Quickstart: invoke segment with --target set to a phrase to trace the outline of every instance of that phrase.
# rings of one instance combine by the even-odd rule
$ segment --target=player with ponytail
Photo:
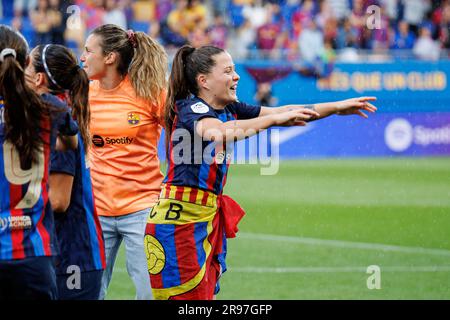
[[[237,231],[237,224],[244,214],[243,210],[235,201],[223,194],[232,152],[232,145],[235,141],[244,139],[272,126],[304,126],[309,121],[320,119],[333,114],[356,114],[367,117],[362,111],[374,112],[376,108],[370,104],[371,96],[335,102],[312,105],[291,105],[274,108],[248,105],[237,100],[237,87],[240,79],[230,54],[224,50],[213,46],[194,47],[184,46],[176,53],[172,66],[165,112],[166,143],[168,167],[160,198],[149,215],[144,242],[147,253],[152,290],[156,299],[213,299],[219,290],[219,279],[226,268],[227,238],[234,237]]]
[[[73,117],[79,124],[78,146],[77,150],[59,151],[53,150],[51,160],[50,189],[49,196],[55,215],[55,223],[60,252],[57,258],[56,269],[59,298],[63,300],[95,300],[99,298],[102,274],[105,266],[105,258],[103,237],[99,220],[95,208],[89,166],[88,156],[91,140],[89,131],[90,117],[90,110],[88,101],[89,87],[89,81],[85,71],[79,66],[76,56],[67,48],[61,45],[40,45],[32,50],[30,56],[30,63],[26,70],[29,86],[44,97],[58,97],[69,104]],[[67,280],[74,273],[71,268],[75,265],[80,269],[81,288],[68,288]]]
[[[48,186],[51,151],[55,148],[58,131],[62,147],[76,148],[78,129],[69,112],[63,105],[46,102],[27,85],[24,69],[29,61],[27,42],[21,34],[4,25],[0,25],[0,186],[0,300],[8,299],[35,300],[57,298],[56,280],[53,257],[57,252],[57,248],[52,210],[49,200]]]
[[[142,242],[146,220],[149,210],[157,201],[163,176],[161,172],[157,151],[157,146],[163,124],[166,91],[167,56],[162,46],[143,32],[126,31],[115,25],[108,24],[96,28],[87,38],[81,60],[91,82],[89,96],[92,120],[90,128],[93,144],[90,152],[91,160],[91,171],[97,209],[102,226],[105,241],[107,265],[103,276],[101,298],[105,297],[107,288],[111,279],[112,271],[120,244],[124,241],[127,258],[127,269],[136,286],[136,299],[152,299],[147,269],[146,258]]]

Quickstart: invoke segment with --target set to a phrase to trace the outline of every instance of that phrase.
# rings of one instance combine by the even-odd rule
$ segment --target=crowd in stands
[[[361,50],[374,54],[401,55],[407,49],[416,59],[435,60],[448,55],[450,47],[450,0],[289,0],[91,0],[75,1],[52,0],[1,0],[0,15],[2,23],[9,24],[22,31],[32,44],[53,43],[63,43],[75,49],[81,49],[87,33],[101,24],[113,23],[123,27],[146,32],[158,40],[169,50],[189,43],[196,47],[209,44],[228,49],[236,58],[280,58],[290,60],[300,60],[307,64],[315,64],[318,59],[326,62],[335,60],[338,53],[341,60],[356,60]]]

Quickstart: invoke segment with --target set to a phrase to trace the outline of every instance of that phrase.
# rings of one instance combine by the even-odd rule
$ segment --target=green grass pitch
[[[228,270],[221,279],[221,290],[217,299],[446,299],[450,299],[450,158],[374,158],[368,159],[286,161],[281,163],[278,175],[261,177],[259,165],[231,165],[225,193],[230,195],[242,205],[247,213],[239,226],[238,237],[228,241]],[[126,272],[123,247],[118,257],[107,299],[134,299],[134,287]],[[373,265],[379,266],[381,289],[369,289],[367,267]]]

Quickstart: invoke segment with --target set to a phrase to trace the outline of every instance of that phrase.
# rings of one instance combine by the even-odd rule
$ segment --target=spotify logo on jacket
[[[104,138],[98,135],[94,135],[92,138],[92,143],[97,147],[103,147],[105,144],[110,145],[128,145],[132,143],[134,139],[135,138],[126,137],[114,138],[106,137]]]

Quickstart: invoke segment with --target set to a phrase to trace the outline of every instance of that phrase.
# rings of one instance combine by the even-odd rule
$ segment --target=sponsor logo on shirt
[[[209,111],[209,107],[203,103],[201,102],[199,102],[192,105],[191,104],[191,108],[194,113],[203,114],[208,112]]]
[[[30,229],[32,225],[32,222],[30,216],[11,216],[4,218],[0,218],[0,232],[2,232],[7,229],[12,230],[17,230]]]
[[[101,136],[97,135],[93,135],[92,139],[92,143],[96,146],[99,147],[103,147],[105,143],[104,142],[103,138]]]
[[[131,112],[129,113],[128,114],[128,123],[131,125],[135,125],[139,124],[140,120],[140,115],[136,113]]]
[[[108,137],[104,138],[98,135],[94,135],[92,139],[93,144],[98,147],[103,147],[105,144],[110,145],[128,145],[132,143],[134,139],[134,138],[127,137],[113,138]]]

